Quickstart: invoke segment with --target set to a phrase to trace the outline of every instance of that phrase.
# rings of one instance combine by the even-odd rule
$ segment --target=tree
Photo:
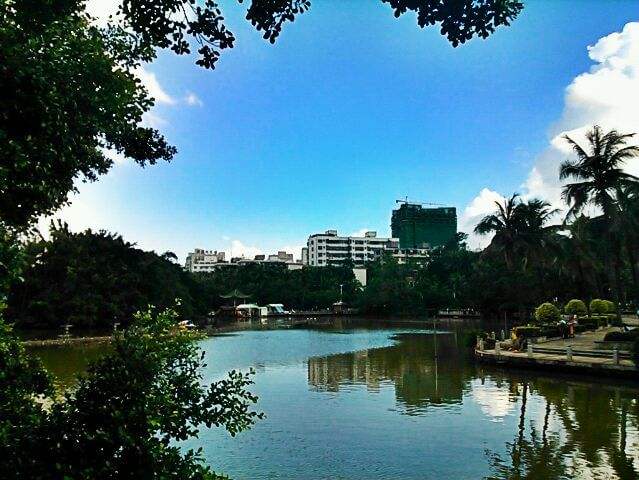
[[[486,216],[476,225],[475,232],[483,235],[493,233],[494,237],[489,248],[494,251],[502,253],[506,264],[509,269],[513,268],[517,258],[525,268],[532,256],[540,260],[550,238],[549,234],[556,228],[546,226],[552,216],[556,214],[557,210],[551,209],[548,202],[536,199],[522,202],[518,194],[514,194],[503,203],[495,202],[497,209],[494,213]]]
[[[621,134],[615,130],[604,133],[600,126],[595,126],[585,135],[589,146],[584,148],[567,135],[563,137],[571,146],[577,158],[563,162],[560,167],[560,180],[573,179],[577,181],[565,185],[562,195],[569,208],[567,217],[574,217],[589,205],[599,208],[603,211],[603,218],[608,242],[612,251],[607,255],[609,271],[613,279],[612,283],[615,300],[619,304],[622,289],[621,284],[621,248],[619,236],[614,234],[613,226],[615,219],[619,216],[618,191],[631,188],[638,182],[639,178],[627,173],[623,169],[625,162],[639,154],[639,147],[626,145],[628,141],[635,134]]]
[[[639,306],[639,186],[634,184],[630,187],[617,189],[617,202],[619,214],[615,219],[612,227],[615,235],[620,238],[625,247],[625,252],[628,259],[632,281],[634,288],[633,294],[635,305]]]
[[[488,215],[481,219],[475,228],[475,233],[482,235],[493,233],[494,235],[490,245],[492,249],[499,251],[503,253],[505,263],[509,269],[512,269],[519,225],[521,219],[519,215],[518,205],[520,205],[519,196],[516,192],[510,198],[505,200],[503,204],[499,202],[495,202],[497,209],[495,213]]]
[[[552,209],[549,203],[545,201],[537,199],[533,199],[526,202],[522,202],[518,207],[518,213],[520,217],[520,226],[518,246],[519,253],[525,269],[532,260],[536,260],[536,265],[541,266],[548,258],[548,251],[549,247],[554,247],[556,238],[552,234],[557,230],[557,226],[548,224],[558,212],[558,209]]]
[[[619,189],[632,187],[639,179],[623,170],[625,162],[639,154],[639,147],[626,145],[628,141],[635,134],[621,134],[614,130],[604,133],[600,126],[595,126],[586,135],[588,147],[584,148],[566,134],[564,138],[572,148],[578,159],[564,161],[560,167],[560,180],[574,179],[579,181],[565,185],[562,195],[564,199],[569,206],[568,217],[573,217],[582,212],[586,206],[592,205],[601,209],[609,221],[617,214],[617,193]]]
[[[84,12],[84,1],[62,0],[51,2],[33,2],[25,0],[2,1],[0,14],[0,89],[13,95],[4,95],[0,101],[0,220],[10,227],[25,228],[38,216],[52,213],[66,202],[68,193],[73,191],[76,179],[92,181],[109,170],[113,162],[106,149],[125,155],[143,166],[163,159],[169,161],[176,152],[155,129],[141,125],[142,115],[152,107],[153,101],[132,72],[148,56],[137,51],[121,39],[93,25]]]
[[[169,258],[139,249],[119,236],[103,231],[95,232],[88,230],[78,233],[71,232],[66,224],[51,224],[49,240],[35,238],[24,247],[23,255],[26,266],[22,272],[23,281],[14,283],[8,299],[7,317],[23,328],[35,327],[54,328],[70,323],[77,328],[100,328],[110,330],[115,322],[126,326],[136,311],[144,309],[149,303],[163,309],[173,305],[176,298],[181,298],[181,312],[188,318],[204,317],[207,313],[203,298],[199,296],[194,278]]]
[[[94,478],[113,479],[160,478],[204,480],[218,478],[203,462],[199,451],[183,451],[176,442],[197,436],[201,425],[223,427],[232,435],[252,426],[262,415],[251,409],[257,398],[245,390],[252,382],[247,374],[231,372],[227,378],[206,386],[200,370],[204,367],[201,352],[192,333],[178,328],[176,311],[168,309],[156,315],[149,311],[138,314],[130,328],[118,334],[114,340],[112,352],[92,365],[74,390],[66,391],[62,399],[54,396],[48,376],[24,352],[19,342],[4,324],[0,322],[0,401],[0,451],[3,459],[0,468],[3,478]],[[44,395],[44,401],[36,402],[33,395]]]
[[[0,305],[0,459],[0,478],[38,478],[50,466],[40,464],[37,457],[31,454],[37,452],[44,446],[38,442],[46,423],[46,414],[42,403],[37,400],[43,396],[50,398],[54,394],[50,376],[44,369],[40,361],[34,357],[27,354],[22,344],[14,335],[10,326],[5,323],[2,317],[2,305]]]

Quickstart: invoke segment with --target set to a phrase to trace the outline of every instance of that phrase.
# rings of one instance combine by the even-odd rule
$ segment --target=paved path
[[[622,322],[627,325],[630,326],[635,327],[639,327],[639,319],[635,316],[622,316]]]
[[[576,350],[588,350],[599,349],[594,342],[598,341],[602,341],[607,333],[613,331],[620,331],[620,327],[607,327],[592,331],[588,331],[578,334],[576,334],[574,338],[549,340],[539,344],[541,346],[551,348],[564,348],[571,346]]]

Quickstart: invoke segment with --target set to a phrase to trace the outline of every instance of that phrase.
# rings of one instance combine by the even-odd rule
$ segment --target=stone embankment
[[[538,343],[530,343],[525,351],[508,350],[502,347],[501,342],[497,343],[494,349],[484,349],[479,346],[475,351],[477,359],[482,362],[511,367],[532,368],[590,374],[629,378],[639,380],[639,369],[634,361],[632,353],[628,351],[614,349],[610,350],[600,348],[603,338],[608,331],[619,330],[615,327],[608,327],[592,332],[585,332],[568,339],[553,339]]]

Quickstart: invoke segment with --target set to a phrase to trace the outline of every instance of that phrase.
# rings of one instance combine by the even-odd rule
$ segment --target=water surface
[[[464,328],[455,324],[438,327],[450,333],[412,328],[361,328],[342,322],[338,328],[306,329],[248,330],[210,338],[202,342],[208,364],[204,375],[211,381],[221,378],[229,369],[255,370],[253,392],[260,396],[258,407],[267,416],[251,430],[232,438],[221,429],[202,430],[200,438],[190,441],[186,447],[203,448],[203,455],[216,471],[238,479],[498,479],[639,479],[639,390],[632,384],[582,377],[568,377],[522,371],[514,372],[476,365],[463,347]]]

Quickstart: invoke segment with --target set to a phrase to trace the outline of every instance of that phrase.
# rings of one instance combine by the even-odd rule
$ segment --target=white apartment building
[[[364,237],[339,237],[337,230],[329,230],[322,234],[314,234],[309,237],[307,243],[307,251],[302,254],[308,258],[307,265],[313,266],[338,265],[349,259],[356,265],[362,265],[366,262],[373,261],[385,251],[396,251],[399,247],[399,239],[377,237],[376,232],[370,231],[365,233]]]
[[[185,265],[185,270],[192,272],[211,272],[225,262],[225,252],[221,252],[196,248],[193,252],[187,254]]]

